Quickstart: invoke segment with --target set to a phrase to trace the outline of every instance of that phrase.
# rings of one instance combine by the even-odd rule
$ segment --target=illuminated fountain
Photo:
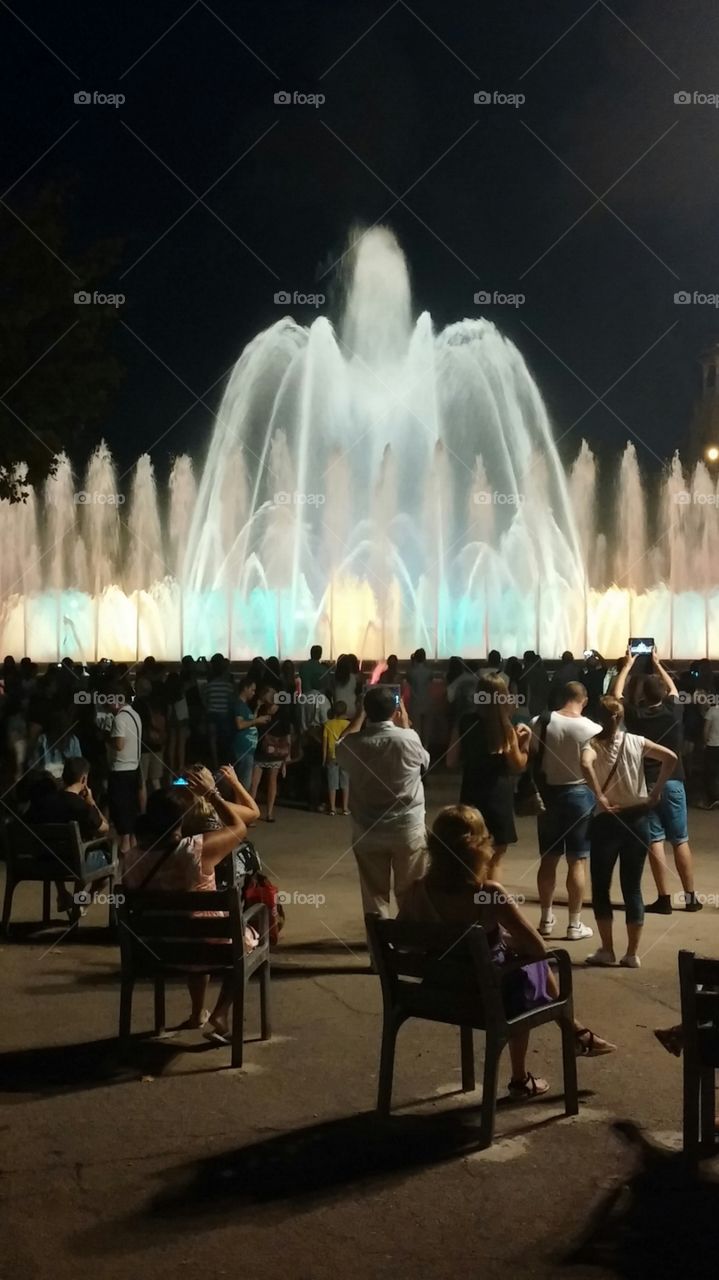
[[[150,458],[142,456],[128,485],[102,444],[90,460],[81,491],[64,456],[54,477],[24,505],[0,504],[0,649],[41,659],[115,657],[129,660],[151,652],[160,659],[222,651],[242,660],[257,653],[299,656],[316,639],[329,655],[350,650],[369,658],[424,646],[429,654],[541,651],[548,656],[593,645],[609,655],[623,651],[628,634],[654,634],[663,652],[682,658],[719,653],[719,545],[715,484],[703,463],[686,479],[676,458],[650,505],[632,445],[618,461],[611,510],[599,512],[597,466],[586,444],[565,476],[541,396],[517,348],[484,319],[463,319],[435,335],[427,312],[413,320],[406,262],[392,234],[378,227],[356,240],[349,251],[345,308],[337,329],[322,315],[307,329],[284,317],[249,343],[230,375],[198,482],[188,457],[175,459],[166,492],[158,495]]]

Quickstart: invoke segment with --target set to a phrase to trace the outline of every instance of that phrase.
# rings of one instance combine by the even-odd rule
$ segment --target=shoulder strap
[[[608,775],[602,786],[602,791],[606,794],[618,768],[624,750],[626,738],[623,734],[617,755]]]
[[[162,852],[161,856],[139,884],[138,889],[141,890],[145,889],[148,884],[160,868],[167,860],[171,854],[175,852],[177,846],[172,846]]]

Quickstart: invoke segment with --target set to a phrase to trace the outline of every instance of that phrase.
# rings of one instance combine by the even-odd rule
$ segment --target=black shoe
[[[670,896],[659,896],[655,902],[644,906],[645,913],[662,914],[667,915],[672,914],[673,910]]]
[[[684,911],[691,912],[697,912],[703,909],[703,903],[697,900],[697,898],[693,895],[686,895],[689,899],[685,904]]]

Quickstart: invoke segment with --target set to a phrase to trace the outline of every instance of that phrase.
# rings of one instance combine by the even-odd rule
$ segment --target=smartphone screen
[[[645,654],[652,654],[655,644],[654,638],[650,637],[630,637],[628,644],[629,651],[634,656]]]
[[[388,687],[392,693],[394,699],[395,707],[397,707],[400,705],[401,697],[401,685],[389,685]]]

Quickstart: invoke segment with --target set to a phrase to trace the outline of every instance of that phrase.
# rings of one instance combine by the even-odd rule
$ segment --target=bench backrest
[[[698,1049],[699,1056],[708,1062],[719,1065],[719,959],[704,958],[686,950],[680,950],[678,957],[682,1022],[686,1052],[690,1055]]]
[[[499,1029],[507,1026],[501,991],[501,970],[494,964],[485,932],[478,923],[469,929],[452,926],[408,923],[367,915],[365,921],[375,961],[382,984],[384,1000],[397,1010],[404,1010],[413,1016],[482,1028],[493,1027]]]
[[[46,879],[54,876],[60,879],[81,878],[82,868],[82,842],[78,822],[31,825],[15,819],[6,824],[4,838],[8,864],[16,878],[31,878]]]
[[[240,891],[237,887],[219,891],[175,892],[130,890],[122,886],[118,895],[118,918],[122,966],[136,975],[143,973],[151,974],[169,965],[185,966],[206,965],[210,968],[219,964],[235,965],[242,962],[244,955],[244,931]],[[207,916],[204,912],[218,912],[223,914]]]

